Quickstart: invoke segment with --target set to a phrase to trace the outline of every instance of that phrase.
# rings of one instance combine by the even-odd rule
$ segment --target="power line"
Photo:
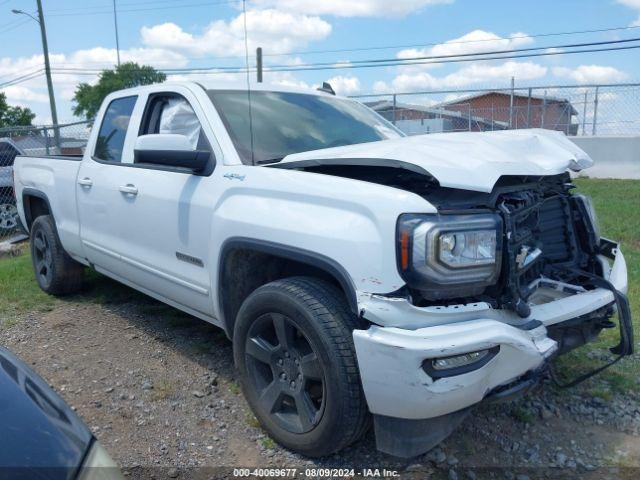
[[[440,64],[495,60],[536,57],[588,53],[602,52],[626,50],[639,49],[640,45],[634,45],[630,46],[612,47],[598,49],[589,49],[558,52],[546,52],[512,55],[507,55],[493,56],[478,58],[468,58],[430,61],[419,61],[404,63],[405,64],[396,62],[387,64],[379,63],[360,65],[338,65],[311,67],[300,66],[303,68],[281,68],[267,69],[264,71],[279,72],[308,71],[321,70],[369,68],[409,65],[434,64]]]
[[[29,74],[21,76],[0,84],[0,88],[4,88],[22,83],[40,77],[44,75],[44,69],[41,69],[41,71],[37,73]]]
[[[23,73],[19,75],[21,76],[30,75],[33,73],[40,72],[42,72],[44,69],[41,67],[37,69],[27,73]],[[19,72],[11,72],[13,73],[8,73],[0,76],[0,79],[8,77],[10,77]]]
[[[83,5],[67,8],[59,8],[47,9],[47,12],[59,13],[66,12],[77,12],[80,10],[99,10],[112,8],[112,5],[108,3],[100,3],[102,4]],[[165,4],[175,4],[176,0],[152,0],[150,1],[118,2],[118,7],[150,5]],[[232,3],[241,2],[241,0],[227,0],[220,3]]]
[[[332,69],[353,68],[360,66],[373,66],[377,64],[384,66],[394,66],[417,65],[427,63],[451,63],[463,61],[476,61],[505,58],[522,58],[528,56],[542,56],[532,54],[513,57],[501,55],[506,54],[511,55],[524,52],[532,52],[542,50],[557,49],[578,48],[636,42],[640,41],[640,37],[631,38],[629,39],[595,42],[588,42],[550,46],[503,50],[494,50],[482,52],[457,54],[424,56],[405,58],[394,58],[357,60],[344,63],[328,62],[320,62],[296,65],[273,65],[268,67],[268,71],[291,71],[313,69],[318,70],[328,66]],[[238,70],[238,66],[216,66],[218,67],[168,68],[163,70],[164,72],[183,73],[194,71],[205,72],[211,70],[219,71]],[[547,52],[547,55],[558,55],[574,53],[587,52],[587,50],[574,51],[568,50],[553,52]],[[57,70],[74,71],[85,71],[90,70],[85,68],[66,68],[62,67]],[[486,58],[490,55],[500,55],[500,57]]]
[[[205,2],[189,4],[172,5],[140,8],[118,9],[118,13],[128,13],[160,10],[184,8],[198,7],[203,6],[212,6],[229,4],[238,3],[238,0],[224,0],[226,1],[212,2]],[[50,17],[77,16],[102,15],[113,15],[113,10],[105,10],[103,11],[74,12],[66,13],[48,13],[47,16]]]
[[[625,43],[640,41],[640,37],[635,37],[629,39],[569,44],[551,46],[533,47],[514,49],[496,50],[481,52],[440,55],[422,56],[398,58],[398,57],[382,59],[377,59],[357,60],[342,62],[344,64],[360,64],[396,62],[404,64],[405,62],[409,65],[413,64],[415,60],[424,60],[443,59],[465,57],[470,57],[508,53],[513,53],[554,49],[575,48],[591,46]],[[334,65],[339,62],[317,62],[304,65],[305,66],[321,66]],[[290,65],[275,65],[270,68],[290,67]]]
[[[30,22],[30,18],[29,20],[28,18],[18,22],[14,22],[12,26],[3,30],[0,30],[0,34],[2,34],[10,32],[20,27],[21,26],[26,24]],[[4,25],[8,25],[10,24],[6,24]]]
[[[545,33],[526,35],[515,35],[511,37],[503,37],[488,39],[449,41],[414,44],[394,45],[352,48],[317,50],[308,50],[295,52],[264,54],[264,56],[288,56],[314,54],[337,53],[395,49],[406,48],[414,48],[443,45],[474,44],[474,43],[495,42],[503,40],[508,40],[557,36],[575,35],[591,33],[600,33],[627,30],[636,29],[640,28],[640,24],[639,25],[625,26],[598,29]]]
[[[423,60],[404,63],[404,65],[436,64],[441,64],[511,59],[576,54],[602,52],[638,49],[640,45],[628,45],[615,47],[584,49],[559,52],[547,52],[531,53],[512,55],[505,55],[485,56],[478,58],[473,57],[438,60]],[[279,68],[268,68],[264,71],[271,72],[286,72],[367,68],[376,68],[403,65],[403,63],[395,62],[386,64],[384,63],[362,64],[334,65],[323,66],[303,65],[293,67]],[[182,74],[186,75],[195,74],[211,74],[242,73],[246,72],[246,68],[238,67],[215,67],[184,69],[158,69],[166,74]],[[79,75],[95,75],[101,73],[100,71],[87,69],[56,69],[54,73],[66,74],[73,73]]]

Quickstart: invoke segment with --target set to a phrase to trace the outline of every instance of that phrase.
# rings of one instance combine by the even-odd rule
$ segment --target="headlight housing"
[[[498,215],[488,214],[448,215],[432,214],[405,214],[400,216],[398,223],[398,267],[401,275],[410,287],[417,289],[428,299],[452,298],[480,294],[488,286],[496,283],[499,278],[502,255],[502,220]]]

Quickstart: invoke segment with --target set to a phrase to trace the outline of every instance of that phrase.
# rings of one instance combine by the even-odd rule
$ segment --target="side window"
[[[94,155],[97,159],[109,162],[121,163],[123,148],[127,131],[131,117],[137,98],[136,96],[114,99],[108,106],[105,112],[96,143]]]
[[[142,128],[140,133],[141,135],[152,134],[177,134],[184,135],[188,140],[194,150],[204,148],[209,148],[209,144],[204,134],[201,124],[189,102],[184,97],[177,95],[161,95],[153,95],[148,102]]]

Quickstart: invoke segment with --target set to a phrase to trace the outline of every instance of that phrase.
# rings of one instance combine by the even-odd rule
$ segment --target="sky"
[[[507,87],[513,76],[518,87],[538,85],[583,85],[597,83],[631,82],[640,79],[640,50],[631,50],[429,65],[384,66],[375,68],[343,68],[359,60],[473,53],[484,51],[544,47],[543,52],[564,52],[556,46],[578,43],[609,41],[640,37],[640,0],[317,0],[246,0],[246,19],[239,0],[117,0],[120,58],[164,69],[191,67],[223,69],[206,74],[170,74],[172,79],[216,79],[222,81],[247,81],[242,74],[224,72],[224,68],[245,66],[245,19],[250,64],[255,64],[255,47],[262,46],[266,67],[278,65],[292,66],[320,62],[337,67],[328,71],[265,72],[265,82],[312,87],[328,80],[339,94],[355,94]],[[77,120],[72,114],[73,94],[79,82],[96,82],[95,70],[113,67],[117,58],[112,0],[42,0],[52,65],[55,94],[60,122]],[[30,107],[37,115],[35,123],[49,123],[51,119],[45,77],[39,71],[43,65],[42,46],[38,24],[28,17],[11,13],[12,8],[35,14],[36,0],[0,0],[0,87],[11,104]],[[603,29],[610,31],[562,35],[540,35]]]

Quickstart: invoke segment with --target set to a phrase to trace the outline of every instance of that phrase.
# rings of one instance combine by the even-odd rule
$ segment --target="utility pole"
[[[37,0],[38,16],[41,33],[43,48],[45,67],[45,72],[49,96],[50,106],[53,125],[54,123],[54,131],[55,145],[60,149],[60,135],[58,127],[57,129],[58,121],[57,112],[53,87],[51,73],[46,30],[41,0]]]
[[[117,65],[120,66],[120,56],[119,41],[118,26],[117,19],[117,15],[116,0],[113,0],[114,25],[115,31],[116,46],[117,54]]]
[[[55,145],[59,147],[60,145],[59,129],[57,128],[58,122],[56,106],[51,75],[51,71],[49,57],[46,30],[41,0],[36,0],[38,11],[38,18],[22,10],[13,9],[11,13],[26,15],[38,23],[40,27],[44,58],[45,68],[45,72],[48,90],[52,121],[54,125],[54,131]]]
[[[262,48],[258,47],[256,50],[257,72],[257,82],[262,84],[263,80],[263,61]]]

